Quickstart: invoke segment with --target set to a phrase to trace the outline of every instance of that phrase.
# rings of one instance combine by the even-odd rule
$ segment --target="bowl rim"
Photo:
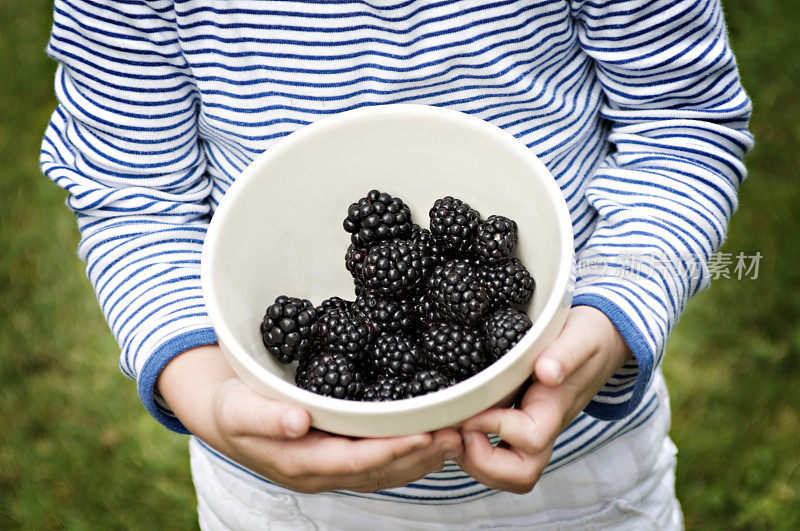
[[[365,106],[321,118],[283,137],[255,158],[232,183],[215,210],[207,230],[201,253],[201,285],[207,312],[220,344],[253,377],[300,405],[347,414],[358,415],[388,414],[416,409],[425,409],[457,399],[469,389],[481,387],[512,364],[528,350],[552,320],[563,303],[565,296],[571,295],[570,284],[574,254],[572,223],[564,196],[551,172],[531,150],[507,131],[478,117],[453,109],[421,104],[402,103]],[[211,253],[218,239],[224,219],[239,195],[246,193],[248,183],[262,173],[263,168],[295,144],[321,132],[372,117],[393,115],[412,116],[456,122],[458,126],[480,130],[495,137],[509,149],[517,152],[541,173],[552,177],[542,180],[549,200],[554,203],[557,214],[556,223],[560,241],[564,242],[557,264],[557,272],[552,291],[541,312],[523,338],[497,361],[475,375],[443,390],[415,397],[392,401],[373,402],[355,401],[323,396],[303,389],[273,373],[265,367],[244,347],[240,348],[233,332],[228,326],[218,310],[218,298],[212,281],[214,271]]]

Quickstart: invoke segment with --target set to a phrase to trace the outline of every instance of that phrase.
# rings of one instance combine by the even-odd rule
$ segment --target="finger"
[[[301,437],[307,433],[310,427],[310,416],[307,411],[297,406],[267,399],[251,391],[241,380],[232,379],[222,384],[214,397],[213,405],[219,429],[229,436],[253,436],[282,439],[292,439]]]
[[[596,353],[598,346],[595,331],[598,326],[602,326],[596,315],[586,310],[597,310],[582,307],[571,310],[560,336],[544,350],[537,359],[534,366],[536,378],[547,386],[558,386]]]
[[[539,428],[532,417],[522,410],[512,409],[491,408],[467,420],[462,423],[462,431],[475,431],[487,434],[493,433],[499,435],[502,440],[523,452],[531,454],[541,451],[543,438],[539,436]]]
[[[564,407],[569,402],[560,395],[567,393],[565,386],[553,388],[534,382],[524,397],[521,410],[493,408],[471,418],[462,424],[465,452],[459,463],[466,472],[485,485],[507,491],[521,493],[530,491],[549,460],[555,439],[561,431],[565,414]],[[505,444],[493,448],[484,434],[497,433]]]
[[[415,456],[409,456],[396,461],[378,476],[368,478],[366,482],[352,481],[344,488],[357,492],[371,492],[402,487],[426,477],[430,474],[442,470],[445,462],[438,453],[421,461]]]
[[[456,459],[463,454],[463,446],[460,433],[452,428],[447,428],[432,433],[433,440],[430,446],[421,451],[396,460],[387,466],[372,471],[368,481],[363,484],[358,484],[349,489],[360,492],[369,492],[402,486],[426,476],[432,472],[442,470],[445,461]]]
[[[383,483],[400,481],[403,485],[417,477],[440,467],[444,461],[454,459],[463,453],[463,446],[459,432],[452,427],[427,434],[430,438],[428,443],[409,453],[404,456],[399,456],[387,463],[380,462],[377,467],[368,461],[362,460],[360,464],[361,474],[351,474],[349,469],[347,473],[348,478],[354,485],[359,480],[365,483]]]
[[[412,482],[423,478],[429,474],[442,469],[446,460],[445,456],[440,451],[432,452],[426,450],[424,453],[419,452],[396,460],[381,469],[375,469],[361,476],[346,478],[347,489],[359,492],[372,492],[404,486]]]
[[[346,477],[354,477],[364,475],[373,469],[379,469],[400,458],[427,449],[431,445],[432,437],[429,433],[403,437],[389,438],[359,439],[355,440],[315,431],[302,439],[284,443],[285,455],[284,462],[287,469],[298,475]]]
[[[463,450],[460,435],[456,430],[450,428],[429,434],[411,437],[411,440],[418,439],[413,450],[403,455],[398,451],[391,453],[384,459],[370,459],[368,455],[363,453],[367,447],[386,446],[400,442],[400,438],[392,439],[344,440],[319,440],[319,447],[322,452],[329,451],[342,452],[336,455],[351,456],[351,458],[337,461],[330,461],[324,466],[316,466],[309,462],[305,451],[299,448],[295,441],[286,445],[292,447],[292,453],[300,451],[304,465],[308,465],[311,470],[301,469],[301,474],[316,475],[328,486],[328,490],[336,488],[348,488],[352,490],[370,491],[404,485],[442,467],[445,460],[452,459],[460,455]],[[342,449],[334,449],[334,445],[341,445]]]
[[[593,357],[585,364],[573,373],[571,377],[560,385],[555,387],[549,387],[539,382],[534,382],[529,388],[520,404],[520,409],[531,417],[538,428],[536,433],[540,437],[556,438],[585,407],[607,379],[598,368],[600,361],[597,357]]]
[[[564,386],[553,388],[534,382],[527,391],[518,409],[491,408],[462,422],[462,431],[479,431],[487,434],[492,433],[498,434],[504,442],[518,450],[531,454],[538,453],[548,449],[561,431],[565,416],[571,412],[569,394],[572,391]]]
[[[432,445],[440,451],[446,460],[453,460],[460,456],[464,449],[462,438],[459,430],[452,428],[444,428],[431,433],[433,438]]]
[[[538,479],[546,459],[535,455],[525,454],[513,448],[507,449],[493,447],[484,433],[473,431],[464,431],[462,435],[465,446],[465,452],[457,462],[465,472],[487,487],[521,494],[529,492]]]

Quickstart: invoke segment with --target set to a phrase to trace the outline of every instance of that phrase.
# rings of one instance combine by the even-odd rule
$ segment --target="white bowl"
[[[534,359],[561,331],[572,299],[573,238],[570,217],[562,193],[548,170],[530,150],[508,133],[482,120],[457,111],[429,106],[403,104],[365,107],[324,118],[283,138],[259,157],[238,177],[215,212],[206,236],[202,257],[202,282],[209,315],[229,363],[244,381],[263,396],[300,405],[309,411],[314,428],[351,436],[391,436],[423,432],[454,425],[511,395],[531,375]],[[527,310],[534,324],[517,345],[493,365],[465,381],[444,390],[418,397],[392,402],[358,402],[325,397],[301,389],[293,384],[294,368],[274,361],[262,344],[258,327],[267,306],[282,294],[306,298],[316,304],[333,295],[353,300],[353,281],[343,263],[350,236],[341,228],[348,206],[374,187],[400,197],[410,206],[414,220],[427,228],[428,212],[436,198],[450,195],[463,199],[485,217],[498,213],[518,221],[519,237],[516,254],[533,274],[537,287]]]

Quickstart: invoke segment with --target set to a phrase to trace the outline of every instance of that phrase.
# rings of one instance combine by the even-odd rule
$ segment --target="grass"
[[[102,317],[75,251],[78,237],[74,218],[64,205],[65,194],[41,175],[38,168],[38,151],[42,133],[55,104],[52,83],[55,64],[44,55],[52,9],[50,2],[38,1],[0,2],[0,51],[4,73],[0,78],[0,272],[0,416],[4,420],[0,440],[0,529],[192,529],[195,525],[194,494],[190,479],[185,438],[169,433],[151,419],[138,402],[135,390],[119,372],[117,365],[118,348]]]
[[[750,174],[740,191],[740,207],[734,218],[723,251],[750,254],[758,251],[764,256],[757,280],[717,280],[709,290],[695,297],[670,340],[665,367],[673,404],[673,437],[679,449],[678,492],[683,504],[688,529],[800,529],[800,446],[797,442],[800,431],[800,296],[799,239],[800,163],[796,153],[800,144],[800,56],[794,52],[798,44],[795,28],[800,21],[797,11],[778,1],[747,1],[724,3],[733,48],[737,55],[744,84],[755,103],[751,128],[758,142],[747,160]]]
[[[0,78],[0,362],[0,503],[0,529],[190,529],[196,524],[185,439],[164,430],[140,406],[134,389],[117,370],[117,346],[103,320],[75,252],[78,236],[72,215],[64,206],[64,193],[38,173],[37,156],[42,132],[55,104],[52,88],[53,63],[44,56],[52,6],[44,0],[0,3],[0,54],[3,74]],[[673,436],[680,450],[677,487],[689,529],[800,529],[800,289],[800,234],[797,207],[800,203],[800,120],[800,58],[796,33],[800,15],[789,3],[776,0],[743,0],[725,3],[726,14],[745,85],[756,104],[752,127],[759,143],[747,161],[751,175],[742,187],[740,210],[734,218],[724,252],[763,255],[758,280],[721,279],[693,300],[669,343],[665,369],[673,400]]]

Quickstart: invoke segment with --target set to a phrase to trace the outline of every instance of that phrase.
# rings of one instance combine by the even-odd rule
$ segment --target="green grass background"
[[[75,251],[78,238],[73,217],[63,204],[65,194],[40,174],[37,163],[40,138],[55,104],[51,81],[55,64],[44,55],[53,6],[45,0],[0,1],[0,424],[0,529],[192,529],[196,522],[185,438],[168,432],[150,418],[138,402],[134,386],[117,371],[117,347],[104,322]],[[799,43],[800,10],[782,0],[736,0],[723,4],[744,83],[756,106],[752,126],[758,145],[748,158],[750,176],[741,189],[741,202],[723,251],[764,255],[757,280],[720,279],[693,300],[669,343],[665,367],[673,403],[673,437],[680,449],[677,486],[688,529],[800,529],[800,217],[800,64]]]

